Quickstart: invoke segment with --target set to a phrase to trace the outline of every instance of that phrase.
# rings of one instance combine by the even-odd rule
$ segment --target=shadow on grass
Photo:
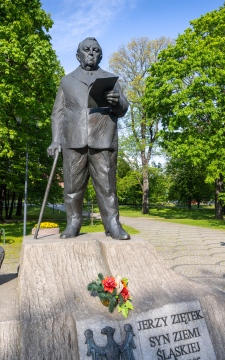
[[[198,226],[205,227],[217,230],[225,230],[225,222],[224,220],[210,219],[199,219],[201,220],[196,220],[194,225]]]
[[[65,219],[66,217],[66,215],[64,211],[60,211],[55,208],[54,209],[46,206],[44,212],[43,216],[43,220],[56,219]],[[34,220],[34,222],[36,218],[36,222],[37,224],[38,220],[40,213],[41,209],[41,205],[28,205],[27,210],[27,220]],[[13,215],[13,219],[19,221],[23,220],[23,215],[19,216],[16,216],[16,210],[15,208]]]
[[[193,226],[206,228],[216,230],[220,230],[224,231],[225,229],[225,222],[224,220],[208,219],[187,219],[189,218],[180,219],[174,218],[176,219],[157,218],[154,218],[155,221],[161,221],[179,224],[188,225]]]

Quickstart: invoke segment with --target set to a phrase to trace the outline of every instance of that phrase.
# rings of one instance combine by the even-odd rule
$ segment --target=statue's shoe
[[[80,231],[80,228],[78,228],[75,226],[71,225],[67,225],[66,229],[61,233],[60,238],[64,239],[68,238],[72,238],[78,236]]]
[[[114,239],[119,240],[130,240],[131,238],[129,234],[123,229],[121,225],[116,225],[118,226],[111,226],[110,231],[109,230],[106,234],[106,236],[110,236]]]

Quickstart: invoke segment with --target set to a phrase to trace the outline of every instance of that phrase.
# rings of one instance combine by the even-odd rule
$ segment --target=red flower
[[[102,280],[102,284],[104,285],[104,290],[109,292],[112,293],[114,288],[117,286],[117,283],[115,283],[115,278],[113,277],[106,277],[105,280]]]
[[[128,289],[124,287],[122,291],[121,290],[121,295],[122,295],[125,301],[127,301],[129,298],[130,297]]]

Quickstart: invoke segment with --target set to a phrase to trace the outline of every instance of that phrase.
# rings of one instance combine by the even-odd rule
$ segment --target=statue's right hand
[[[47,152],[48,156],[53,157],[54,157],[56,149],[61,145],[57,142],[53,142],[47,149]]]

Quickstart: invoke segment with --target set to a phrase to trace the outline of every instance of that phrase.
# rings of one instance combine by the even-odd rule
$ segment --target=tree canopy
[[[222,219],[221,182],[225,174],[225,138],[224,134],[225,116],[225,54],[225,7],[221,5],[219,9],[206,14],[200,18],[190,22],[191,27],[178,37],[174,46],[170,46],[159,54],[159,61],[151,65],[146,83],[146,89],[143,104],[149,117],[156,119],[161,118],[163,126],[161,133],[162,140],[161,144],[167,149],[174,158],[181,158],[188,157],[194,166],[205,167],[206,171],[206,181],[210,183],[214,182],[220,186],[220,199],[216,198],[216,217]]]
[[[168,194],[168,200],[175,200],[181,203],[188,204],[188,208],[191,209],[191,205],[193,201],[197,201],[199,208],[200,202],[204,201],[207,202],[212,200],[214,196],[214,189],[213,185],[205,182],[206,176],[207,176],[205,167],[194,166],[193,163],[186,158],[171,158],[167,164],[167,175],[170,179],[170,184]]]
[[[151,41],[147,36],[141,38],[134,38],[126,45],[121,45],[117,52],[114,52],[110,58],[109,65],[113,72],[120,77],[121,84],[130,104],[130,110],[127,115],[122,126],[124,136],[120,136],[120,146],[127,155],[127,159],[131,159],[138,157],[141,164],[141,168],[136,161],[135,168],[140,170],[139,178],[139,182],[141,186],[142,194],[142,212],[146,215],[149,211],[149,190],[148,169],[149,163],[152,153],[152,149],[157,137],[159,118],[152,118],[150,113],[147,116],[145,108],[142,103],[142,98],[145,93],[145,79],[147,74],[147,70],[151,64],[157,62],[157,58],[160,51],[168,46],[167,45],[174,42],[168,38],[162,37]],[[134,166],[134,160],[131,161],[131,166]]]
[[[29,140],[29,189],[37,187],[37,182],[45,184],[52,160],[47,158],[46,149],[51,141],[50,116],[60,79],[65,74],[52,47],[48,32],[53,23],[50,17],[42,8],[40,0],[18,0],[12,1],[2,0],[0,6],[0,124],[0,156],[2,164],[0,171],[0,182],[1,186],[0,199],[1,206],[6,185],[10,191],[16,192],[17,196],[22,196],[22,190],[24,182],[26,146]],[[43,195],[43,186],[38,196]],[[40,128],[37,134],[36,124]],[[18,128],[18,123],[22,120],[21,124]]]

